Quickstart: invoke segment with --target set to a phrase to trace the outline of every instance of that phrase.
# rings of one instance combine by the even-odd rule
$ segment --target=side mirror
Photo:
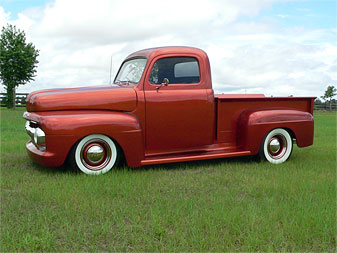
[[[163,85],[168,86],[169,82],[169,79],[168,78],[164,78],[162,84],[161,82],[160,86],[156,87],[157,91],[163,86]]]
[[[164,78],[162,84],[166,86],[169,84],[169,79],[168,78]]]

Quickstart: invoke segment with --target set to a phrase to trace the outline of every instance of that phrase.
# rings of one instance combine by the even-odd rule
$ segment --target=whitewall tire
[[[117,147],[114,142],[108,137],[104,135],[100,134],[91,134],[93,135],[86,136],[73,147],[69,155],[70,163],[73,168],[86,174],[93,175],[97,175],[106,173],[112,169],[118,162],[119,155],[119,151]]]
[[[260,149],[260,154],[261,158],[264,158],[271,163],[275,164],[279,164],[285,162],[290,156],[292,152],[293,144],[292,139],[290,135],[285,129],[278,128],[269,132],[265,137]]]

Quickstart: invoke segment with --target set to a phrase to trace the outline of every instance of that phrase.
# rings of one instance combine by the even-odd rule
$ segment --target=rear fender
[[[105,111],[56,111],[54,112],[24,113],[24,118],[38,122],[46,134],[47,148],[48,146],[48,136],[72,136],[71,141],[65,143],[63,141],[63,146],[59,147],[65,153],[64,160],[72,147],[75,143],[84,137],[91,134],[101,134],[106,135],[117,142],[124,152],[127,164],[131,167],[136,167],[140,166],[140,161],[144,159],[143,133],[138,118],[134,115],[130,113]]]
[[[239,133],[237,137],[237,142],[240,148],[251,151],[252,154],[258,154],[260,146],[266,134],[276,128],[282,128],[287,130],[296,140],[298,147],[305,147],[313,144],[314,122],[313,117],[310,113],[296,110],[265,110],[261,111],[249,111],[243,112],[239,118],[237,132]]]

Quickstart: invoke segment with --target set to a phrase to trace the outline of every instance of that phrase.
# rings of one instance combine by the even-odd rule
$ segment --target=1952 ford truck
[[[262,95],[215,95],[212,88],[210,64],[206,53],[199,49],[187,47],[164,47],[138,51],[128,56],[122,64],[114,81],[114,85],[90,87],[46,90],[33,92],[27,97],[27,111],[23,116],[26,120],[26,130],[31,138],[26,145],[30,157],[35,161],[46,166],[60,166],[68,159],[72,167],[87,174],[95,174],[106,173],[117,164],[121,155],[125,157],[126,162],[131,168],[145,165],[249,155],[259,155],[272,163],[278,164],[287,161],[292,151],[293,139],[300,148],[313,145],[313,105],[314,97],[266,97]]]

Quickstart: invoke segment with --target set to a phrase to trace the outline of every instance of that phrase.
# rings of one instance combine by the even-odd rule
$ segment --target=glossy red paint
[[[245,150],[250,150],[253,154],[257,154],[260,146],[256,145],[256,143],[261,143],[265,135],[272,130],[276,128],[283,128],[289,131],[294,139],[295,138],[299,147],[305,147],[313,144],[313,130],[314,124],[313,117],[310,113],[298,110],[280,109],[268,110],[254,111],[248,111],[242,114],[238,122],[240,129],[240,133],[238,136],[238,146]]]
[[[76,141],[75,136],[71,135],[49,135],[46,139],[46,145],[48,145],[48,149],[45,151],[40,151],[31,141],[27,141],[26,148],[31,159],[38,163],[48,167],[54,167],[61,166],[64,162],[69,152],[71,147]]]
[[[79,109],[82,110],[88,109],[93,110],[102,110],[125,111],[132,111],[136,108],[137,102],[136,93],[134,89],[118,87],[118,86],[113,87],[109,86],[99,86],[95,87],[88,87],[78,88],[60,89],[40,91],[30,93],[27,99],[27,111],[52,111],[75,110]]]
[[[141,160],[144,159],[144,148],[142,131],[136,116],[132,114],[123,112],[116,112],[93,110],[71,110],[67,111],[29,112],[24,113],[23,117],[28,120],[37,121],[46,134],[46,152],[50,152],[49,157],[56,152],[60,161],[53,166],[62,165],[71,148],[76,142],[89,135],[98,133],[108,136],[119,144],[124,151],[127,162],[131,167],[135,167],[139,166]],[[64,137],[66,135],[69,137]]]
[[[272,123],[277,122],[281,123],[286,121],[290,124],[299,120],[312,122],[312,117],[303,119],[303,113],[310,112],[310,106],[308,102],[314,98],[304,98],[284,97],[278,98],[272,97],[248,97],[242,98],[240,97],[236,98],[234,97],[227,99],[216,96],[218,117],[217,124],[217,142],[220,143],[225,142],[235,146],[241,146],[242,143],[242,139],[247,139],[244,136],[244,130],[248,125],[248,119],[250,125],[253,125],[252,120],[254,120],[262,124],[263,122],[270,125]],[[265,130],[260,133],[265,137]],[[261,140],[260,138],[256,138],[255,143]],[[262,125],[258,126],[262,129]]]
[[[58,166],[63,164],[71,148],[84,137],[93,134],[102,134],[108,136],[118,144],[123,151],[128,165],[134,167],[151,164],[209,159],[245,155],[257,155],[265,134],[276,128],[283,128],[290,132],[299,147],[311,146],[313,142],[313,97],[304,98],[288,97],[266,97],[261,94],[235,95],[214,95],[212,88],[210,65],[206,53],[199,49],[186,47],[167,47],[142,50],[128,56],[125,61],[135,58],[144,57],[148,60],[138,85],[118,86],[105,86],[39,91],[31,93],[27,100],[27,111],[24,115],[25,119],[36,122],[46,134],[46,151],[40,151],[30,140],[27,144],[27,149],[32,159],[46,166]],[[156,61],[168,57],[192,57],[198,60],[200,76],[200,82],[191,84],[171,84],[157,88],[161,85],[151,84],[149,80],[151,70]]]
[[[149,56],[148,65],[148,70],[144,76],[143,86],[146,103],[145,109],[146,113],[145,131],[146,135],[146,150],[148,154],[179,148],[186,148],[212,144],[214,135],[214,117],[215,119],[213,91],[211,89],[210,68],[207,55],[202,51],[189,48],[164,48],[159,50],[141,51],[142,53],[147,52]],[[200,82],[195,84],[175,84],[164,86],[157,90],[158,85],[154,85],[149,82],[150,72],[155,62],[165,57],[191,57],[197,59],[199,63],[200,76],[205,78],[201,78]]]

